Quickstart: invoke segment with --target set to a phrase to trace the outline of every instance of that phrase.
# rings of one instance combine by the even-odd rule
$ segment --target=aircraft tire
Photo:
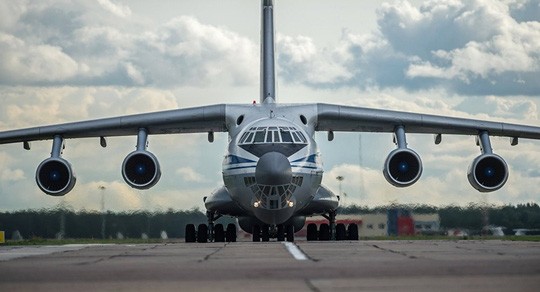
[[[286,228],[286,240],[289,242],[294,242],[294,226],[292,225],[287,225]]]
[[[280,242],[285,241],[285,228],[283,224],[279,224],[277,227],[277,240]]]
[[[317,225],[314,223],[309,223],[307,227],[307,235],[306,237],[307,241],[316,241],[317,239]]]
[[[185,230],[185,242],[188,243],[192,243],[196,241],[196,232],[194,224],[187,224]]]
[[[348,225],[348,240],[359,240],[359,237],[358,228],[357,224],[353,223],[352,223]]]
[[[197,233],[197,242],[200,243],[206,243],[208,240],[208,228],[206,224],[201,224],[198,226]]]
[[[261,240],[264,242],[269,242],[270,238],[269,231],[269,226],[265,225],[263,225],[261,231]]]
[[[253,242],[260,242],[260,237],[261,229],[259,225],[254,225],[252,231],[252,238]]]
[[[237,237],[236,232],[236,225],[232,223],[231,223],[227,225],[226,234],[226,241],[229,242],[236,242]]]
[[[319,240],[322,241],[326,241],[330,240],[330,229],[328,224],[324,223],[320,225],[319,232]]]
[[[217,242],[225,242],[225,233],[224,228],[222,224],[216,224],[214,228],[214,241]]]
[[[347,234],[345,225],[341,223],[340,223],[336,225],[336,240],[339,241],[346,240],[347,238]]]

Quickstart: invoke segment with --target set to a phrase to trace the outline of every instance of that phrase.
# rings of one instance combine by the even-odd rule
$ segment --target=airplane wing
[[[540,127],[513,124],[461,118],[385,110],[346,106],[327,104],[317,104],[318,120],[316,127],[316,131],[339,131],[362,132],[394,132],[397,126],[403,126],[406,133],[458,134],[459,135],[478,135],[480,131],[487,131],[490,136],[503,136],[515,138],[540,139]]]
[[[397,187],[405,187],[414,184],[420,177],[422,173],[422,163],[419,155],[407,147],[406,133],[430,133],[435,134],[435,144],[441,143],[441,134],[475,135],[482,154],[473,160],[467,171],[467,176],[471,185],[480,192],[490,192],[500,189],[506,182],[508,178],[508,167],[504,159],[493,153],[489,136],[504,136],[511,137],[511,145],[518,145],[518,138],[540,139],[540,127],[513,124],[496,122],[413,113],[326,104],[317,104],[317,114],[318,120],[315,129],[319,131],[329,131],[328,139],[333,140],[333,131],[368,132],[393,132],[397,148],[390,153],[384,163],[383,173],[388,182]]]
[[[63,138],[77,138],[100,137],[118,136],[137,135],[140,128],[145,128],[149,134],[195,133],[212,132],[221,132],[226,131],[226,105],[212,105],[208,106],[164,111],[84,121],[45,126],[0,132],[0,144],[53,139],[55,135],[59,135]]]

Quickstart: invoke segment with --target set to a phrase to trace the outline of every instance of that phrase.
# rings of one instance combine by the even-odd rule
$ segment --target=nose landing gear
[[[294,234],[295,230],[293,225],[286,225],[280,224],[276,226],[276,225],[271,226],[267,225],[254,225],[252,231],[252,238],[253,242],[268,242],[271,238],[275,238],[279,241],[285,241],[294,242]]]

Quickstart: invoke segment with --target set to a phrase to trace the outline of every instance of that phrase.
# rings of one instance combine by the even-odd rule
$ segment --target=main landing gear
[[[252,238],[253,242],[268,242],[271,238],[275,238],[279,241],[283,241],[294,242],[294,234],[295,230],[293,225],[286,225],[280,224],[272,226],[266,225],[253,225],[252,234]]]
[[[349,224],[347,227],[342,223],[336,224],[336,211],[331,211],[327,214],[323,214],[322,216],[329,220],[328,224],[325,223],[320,225],[319,230],[317,230],[317,225],[313,223],[308,224],[307,229],[307,241],[316,241],[318,240],[323,241],[335,240],[339,241],[344,240],[359,240],[358,232],[358,228],[357,224],[353,223]]]
[[[217,214],[214,212],[207,211],[208,224],[199,224],[196,230],[195,224],[187,224],[185,231],[185,242],[197,242],[201,243],[212,242],[236,242],[237,235],[236,234],[236,225],[231,223],[227,225],[226,230],[222,224],[214,224],[215,220],[219,219],[222,215]]]

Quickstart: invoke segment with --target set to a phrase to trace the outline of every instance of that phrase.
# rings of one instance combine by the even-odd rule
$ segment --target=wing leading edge
[[[222,132],[227,131],[226,122],[226,106],[225,104],[207,106],[173,110],[116,117],[37,127],[1,132],[0,133],[0,144],[23,142],[27,142],[39,140],[48,140],[53,139],[55,135],[59,135],[65,138],[81,138],[137,135],[140,128],[144,128],[150,134],[198,133],[211,132]]]
[[[487,131],[490,136],[503,136],[515,138],[540,139],[540,127],[488,121],[413,113],[385,110],[356,107],[327,104],[317,104],[318,118],[316,129],[318,131],[338,131],[361,132],[394,132],[397,126],[403,126],[407,133],[457,134],[458,135],[478,135],[480,131]]]

